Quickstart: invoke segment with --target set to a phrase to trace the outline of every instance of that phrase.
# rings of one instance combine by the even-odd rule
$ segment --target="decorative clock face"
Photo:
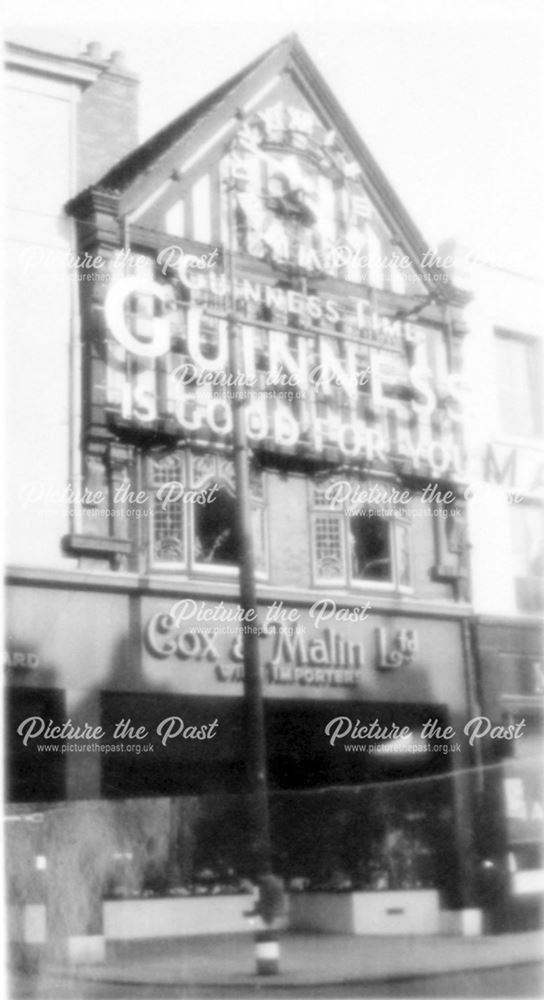
[[[236,247],[243,252],[308,272],[335,273],[334,253],[341,245],[361,254],[367,242],[367,224],[372,210],[362,185],[360,169],[355,162],[348,160],[333,131],[328,133],[310,113],[280,103],[259,113],[242,124],[225,168],[234,192],[233,224]]]

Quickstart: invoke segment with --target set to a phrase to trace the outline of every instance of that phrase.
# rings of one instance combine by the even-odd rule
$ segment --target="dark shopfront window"
[[[206,795],[160,796],[63,802],[61,807],[41,801],[39,817],[34,806],[11,806],[10,817],[20,820],[9,824],[10,868],[8,882],[10,899],[19,902],[39,902],[43,887],[36,881],[35,854],[46,853],[48,862],[82,873],[81,891],[115,899],[161,896],[212,896],[251,892],[256,875],[250,857],[247,799],[240,794],[219,793]],[[451,779],[445,775],[426,780],[419,778],[344,789],[271,793],[270,807],[274,871],[283,878],[287,889],[329,892],[440,889],[443,905],[454,906],[457,877]]]
[[[6,800],[13,802],[39,802],[63,800],[65,793],[65,779],[66,757],[58,753],[43,752],[45,741],[36,739],[28,739],[25,746],[22,735],[16,732],[24,721],[37,717],[61,725],[66,720],[64,691],[57,689],[11,686],[6,688],[5,711],[6,769]]]
[[[183,712],[177,695],[107,693],[101,695],[100,725],[108,732],[121,717],[136,720],[150,731],[155,749],[100,755],[102,782],[96,799],[66,802],[64,784],[55,779],[57,764],[63,772],[67,755],[35,753],[36,765],[46,756],[47,762],[30,785],[12,785],[12,797],[22,804],[52,802],[53,814],[62,802],[61,846],[65,831],[68,851],[82,854],[96,846],[96,830],[100,831],[99,879],[103,895],[119,898],[148,894],[196,895],[247,891],[253,876],[245,785],[243,699],[182,697]],[[456,881],[452,811],[451,761],[447,754],[413,755],[405,759],[370,760],[370,755],[345,753],[342,746],[330,747],[322,729],[338,709],[338,702],[311,703],[272,701],[266,703],[271,822],[275,869],[292,889],[369,890],[439,887],[453,900]],[[395,706],[378,703],[350,707],[363,724],[377,717],[386,726],[395,721],[416,731],[419,723],[431,715],[446,725],[448,715],[440,705]],[[179,715],[200,723],[220,716],[222,726],[215,740],[204,742],[173,738],[166,749],[154,734],[159,721]],[[54,719],[62,719],[51,701],[35,701],[43,695],[62,698],[63,693],[27,691],[28,699],[15,700],[9,741],[19,722],[30,714],[42,714],[46,702]],[[28,772],[29,761],[12,756],[9,765],[19,777]]]
[[[368,891],[449,888],[455,864],[451,852],[452,813],[450,779],[445,777],[432,779],[391,780],[365,787],[272,796],[271,810],[277,866],[294,888],[331,891]]]
[[[536,708],[528,704],[522,708],[518,707],[508,715],[508,720],[515,724],[523,720],[525,724],[523,738],[517,742],[504,762],[502,773],[502,792],[506,822],[506,834],[515,891],[516,883],[523,883],[528,876],[515,874],[519,872],[533,872],[536,878],[541,878],[544,870],[544,790],[542,780],[542,751],[544,735],[544,717],[541,707]]]
[[[457,872],[454,853],[453,816],[450,778],[446,775],[430,780],[415,779],[366,787],[298,792],[273,792],[269,798],[274,871],[283,878],[289,891],[377,891],[440,888],[446,900],[454,901]],[[133,892],[162,894],[209,895],[248,891],[255,876],[249,849],[247,800],[241,795],[216,794],[155,800],[123,800],[107,803],[123,836],[114,846],[105,893],[117,897]],[[153,818],[164,813],[161,823]]]
[[[115,749],[92,756],[99,764],[96,797],[120,799],[134,797],[244,793],[246,786],[245,743],[245,702],[241,697],[162,694],[153,692],[100,692],[100,711],[85,723],[103,729]],[[433,777],[450,771],[451,760],[440,742],[433,752],[390,754],[345,754],[343,736],[333,746],[325,732],[326,724],[338,714],[340,703],[332,701],[265,700],[265,718],[270,792],[306,791],[336,786],[348,787],[426,776]],[[68,720],[63,690],[11,687],[7,691],[6,740],[8,771],[8,798],[12,801],[62,801],[65,797],[65,775],[67,763],[79,760],[92,749],[92,741],[31,737],[25,746],[18,730],[25,719],[43,718],[60,727]],[[441,726],[449,724],[444,706],[377,703],[351,703],[349,715],[365,726],[378,719],[381,726],[408,726],[415,735],[429,717],[436,718]],[[138,739],[127,731],[113,735],[121,719],[145,729],[145,735]]]
[[[439,887],[454,894],[455,876],[453,854],[450,761],[446,754],[415,755],[405,760],[369,761],[362,755],[347,755],[341,747],[330,748],[322,730],[339,703],[269,702],[266,707],[271,822],[275,869],[293,889],[367,890]],[[146,829],[135,829],[131,843],[115,853],[135,857],[140,843],[137,875],[132,861],[116,860],[107,891],[119,897],[139,880],[141,892],[196,894],[243,891],[253,873],[248,834],[248,805],[245,789],[243,708],[241,699],[206,699],[183,697],[183,710],[188,718],[222,716],[222,737],[208,746],[204,761],[201,743],[196,751],[182,740],[173,740],[167,753],[157,746],[154,755],[111,755],[103,761],[103,794],[119,815],[137,816]],[[148,726],[179,711],[179,698],[172,696],[129,696],[113,694],[103,695],[103,726],[121,714],[148,719]],[[403,706],[401,722],[417,730],[418,721],[431,715],[447,720],[441,706]],[[398,707],[376,703],[372,708],[360,705],[352,710],[362,720],[378,717],[386,725],[399,718]],[[170,818],[153,833],[153,802],[129,805],[127,795],[146,797],[153,788],[157,810],[167,801]]]

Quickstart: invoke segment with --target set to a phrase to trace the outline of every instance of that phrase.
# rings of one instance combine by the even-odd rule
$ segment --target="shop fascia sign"
[[[202,326],[205,316],[203,307],[191,305],[187,308],[186,329],[187,350],[185,363],[175,365],[167,375],[166,397],[173,402],[174,417],[184,432],[196,437],[204,428],[223,441],[232,432],[232,412],[227,391],[243,392],[247,439],[254,443],[272,440],[277,446],[294,447],[303,442],[316,455],[328,446],[337,447],[344,458],[388,462],[393,450],[380,428],[353,415],[342,423],[336,411],[324,417],[309,412],[309,403],[316,394],[327,401],[338,391],[345,397],[347,410],[354,409],[362,387],[370,381],[372,406],[378,415],[394,411],[408,418],[397,434],[396,453],[410,462],[415,471],[425,462],[436,475],[461,472],[462,464],[451,428],[461,423],[461,390],[459,376],[449,375],[439,404],[430,371],[422,365],[413,365],[400,376],[381,373],[381,361],[376,357],[376,371],[360,370],[359,343],[345,338],[342,359],[338,353],[338,339],[316,329],[297,335],[295,348],[290,331],[267,328],[268,352],[265,381],[268,394],[257,382],[259,368],[255,332],[249,319],[243,326],[244,371],[229,374],[229,333],[227,319],[217,318],[215,356],[202,353]],[[151,359],[166,356],[170,352],[172,315],[166,304],[172,300],[169,287],[136,275],[113,283],[105,302],[106,325],[117,342],[134,358]],[[146,380],[140,383],[136,374],[130,381],[124,380],[120,391],[122,418],[141,424],[153,422],[158,416],[157,396]],[[149,321],[150,330],[144,339],[128,326],[125,310],[128,299],[136,293],[158,298],[164,313]],[[386,336],[398,349],[405,340],[418,340],[417,328],[385,320],[379,322],[371,311],[369,325],[379,341]],[[312,302],[312,308],[338,312],[338,305],[329,299],[322,303],[317,297],[281,292],[282,296],[295,296],[298,310]],[[280,398],[301,400],[299,411],[308,408],[307,420],[301,419]],[[409,404],[386,392],[400,384],[412,394]],[[446,429],[438,438],[431,438],[430,425],[434,415],[444,422]],[[253,286],[252,294],[270,296],[278,291]],[[368,315],[368,303],[357,303],[362,323]],[[225,396],[213,391],[217,386],[226,390]],[[296,305],[292,297],[287,304]]]
[[[313,622],[289,626],[273,623],[261,629],[259,635],[269,648],[263,656],[265,676],[269,684],[276,685],[291,684],[314,687],[353,687],[361,683],[367,656],[364,642],[347,640],[338,627],[324,626],[316,629]],[[212,664],[217,678],[220,682],[241,682],[244,678],[243,631],[233,637],[212,628],[184,628],[174,607],[170,613],[156,612],[149,620],[145,629],[145,645],[152,658],[182,663]],[[384,626],[374,628],[374,667],[379,670],[394,670],[411,665],[418,650],[418,634],[415,628],[390,629]],[[181,601],[180,606],[184,608],[193,602]]]
[[[19,649],[15,647],[5,651],[5,668],[17,668],[20,670],[36,670],[40,665],[40,657],[35,653],[23,648]]]

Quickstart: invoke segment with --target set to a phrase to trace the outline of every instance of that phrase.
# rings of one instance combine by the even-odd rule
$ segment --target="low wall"
[[[103,932],[106,940],[127,940],[177,937],[250,932],[252,927],[248,919],[242,912],[253,909],[253,897],[247,894],[229,896],[171,897],[113,900],[105,901],[103,905]]]
[[[18,943],[23,942],[30,945],[43,945],[46,941],[46,908],[44,904],[36,903],[21,905],[10,905],[7,909],[7,919],[8,941]]]
[[[439,896],[437,890],[404,890],[399,891],[351,892],[326,893],[322,892],[292,894],[290,901],[290,925],[292,929],[345,934],[367,935],[408,934],[439,934],[441,930]]]
[[[478,910],[441,911],[437,890],[407,890],[402,891],[350,892],[304,892],[291,894],[289,898],[289,916],[282,919],[280,925],[294,930],[356,935],[419,934],[478,935],[482,933],[482,912]],[[102,961],[105,941],[128,941],[219,934],[250,933],[263,926],[259,918],[248,919],[243,912],[253,909],[254,897],[248,894],[226,896],[135,898],[103,901],[103,932],[97,937],[85,936],[68,939],[68,958],[72,961]],[[8,908],[8,934],[10,942],[37,949],[43,948],[46,942],[46,916],[44,904]]]

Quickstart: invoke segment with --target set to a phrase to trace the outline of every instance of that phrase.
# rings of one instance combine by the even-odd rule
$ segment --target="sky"
[[[256,0],[154,0],[150,3],[91,0],[26,0],[24,8],[13,0],[7,0],[3,29],[6,37],[23,28],[41,40],[61,38],[67,46],[100,40],[107,51],[122,48],[129,68],[139,75],[142,140],[289,32],[295,30],[432,247],[453,236],[467,245],[472,252],[502,266],[532,274],[544,274],[542,243],[544,208],[542,166],[544,162],[544,3],[538,0],[274,0],[269,4]]]

